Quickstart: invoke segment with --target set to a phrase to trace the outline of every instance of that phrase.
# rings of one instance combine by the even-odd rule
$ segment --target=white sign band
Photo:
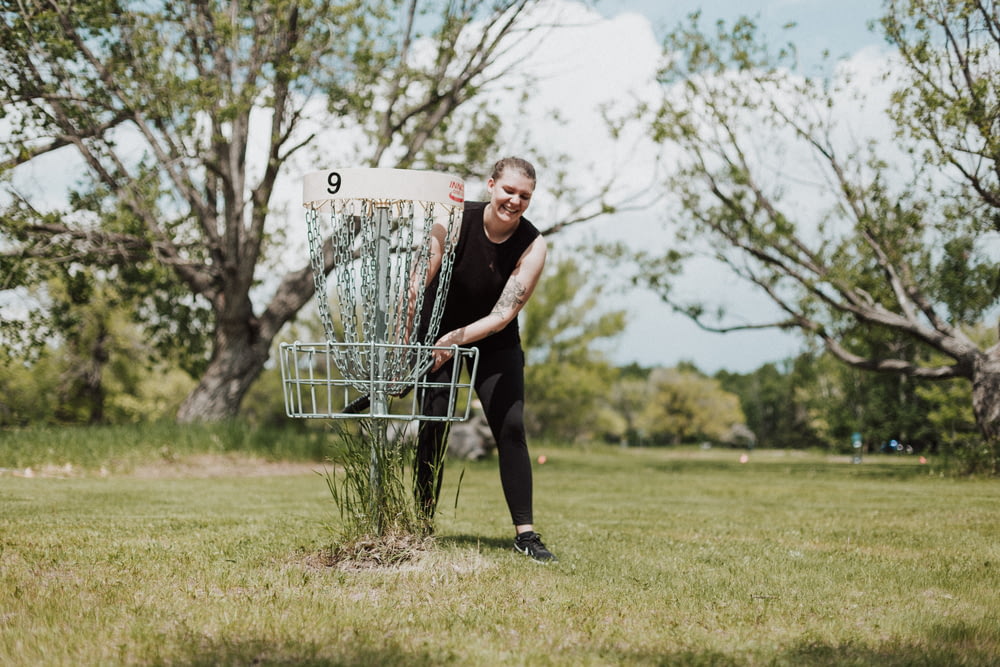
[[[306,173],[303,182],[303,202],[305,206],[314,208],[329,200],[342,199],[356,199],[386,201],[416,201],[440,203],[455,206],[464,205],[464,181],[459,177],[441,172],[374,168],[341,168]]]

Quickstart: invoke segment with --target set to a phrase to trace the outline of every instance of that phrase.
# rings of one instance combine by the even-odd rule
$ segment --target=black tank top
[[[523,217],[511,237],[501,243],[492,243],[484,231],[484,213],[487,202],[466,202],[446,303],[438,336],[481,319],[492,312],[509,278],[523,254],[540,233],[532,223]],[[504,329],[469,345],[485,351],[520,346],[518,321],[516,317]],[[437,277],[428,288],[427,306],[437,286]],[[427,315],[421,319],[427,321]]]

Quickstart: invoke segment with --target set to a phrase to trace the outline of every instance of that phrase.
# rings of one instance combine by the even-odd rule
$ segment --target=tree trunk
[[[973,386],[972,395],[973,407],[977,423],[984,437],[989,441],[995,441],[1000,439],[1000,343],[980,354],[974,362],[972,380]]]
[[[269,356],[272,343],[285,324],[315,295],[312,265],[308,261],[299,270],[288,273],[282,280],[269,304],[258,319],[247,295],[248,289],[233,289],[229,296],[221,298],[216,305],[217,315],[212,357],[197,386],[182,403],[176,418],[179,423],[222,421],[237,416],[243,399],[249,388],[262,371]],[[325,247],[326,272],[331,271],[334,263],[332,247],[329,241]],[[228,310],[227,304],[235,304]]]
[[[243,399],[250,386],[259,375],[268,359],[270,344],[273,337],[261,337],[255,321],[251,319],[251,324],[243,326],[237,337],[232,330],[216,338],[213,355],[197,386],[186,398],[178,411],[177,418],[178,423],[189,423],[197,421],[214,422],[236,417]]]
[[[105,405],[106,393],[103,383],[103,371],[110,359],[111,354],[108,348],[110,335],[103,319],[99,324],[99,329],[92,346],[88,368],[84,375],[83,394],[89,409],[89,424],[103,424],[105,417]]]

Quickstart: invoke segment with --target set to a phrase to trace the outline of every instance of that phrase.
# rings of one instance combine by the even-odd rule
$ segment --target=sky
[[[699,10],[704,24],[720,19],[728,21],[740,16],[750,16],[770,33],[782,35],[781,26],[795,23],[788,34],[800,49],[813,57],[826,49],[835,57],[853,53],[864,46],[881,43],[883,38],[867,29],[867,23],[878,18],[881,4],[878,0],[715,0],[598,0],[595,7],[603,16],[612,17],[627,13],[636,13],[648,18],[658,35],[685,19],[690,14]]]
[[[847,58],[886,49],[882,38],[868,29],[868,23],[876,18],[881,4],[872,0],[846,0],[834,3],[827,0],[717,0],[687,1],[651,0],[602,0],[591,6],[565,1],[560,12],[581,27],[548,36],[545,44],[537,46],[529,66],[544,81],[534,98],[530,121],[535,141],[544,136],[543,147],[569,152],[580,173],[606,173],[613,171],[635,191],[648,181],[652,157],[647,146],[630,140],[605,141],[597,107],[601,104],[625,104],[648,95],[663,34],[700,8],[702,27],[720,18],[728,22],[742,15],[753,17],[772,43],[795,42],[804,68],[817,67],[825,49],[835,58]],[[804,341],[798,335],[771,330],[714,334],[700,329],[684,316],[675,314],[652,293],[633,291],[608,303],[616,308],[624,307],[629,315],[626,332],[606,347],[612,361],[621,364],[634,362],[644,366],[673,366],[680,362],[691,362],[704,372],[749,372],[768,362],[781,362],[802,350]],[[680,282],[683,289],[696,296],[732,307],[736,303],[750,319],[767,320],[774,308],[764,297],[719,271],[695,265]],[[556,246],[564,243],[630,237],[649,247],[668,243],[664,212],[655,206],[642,212],[596,222],[550,242]],[[544,227],[547,210],[544,198],[537,198],[527,216]],[[556,109],[565,122],[558,126],[546,120]]]

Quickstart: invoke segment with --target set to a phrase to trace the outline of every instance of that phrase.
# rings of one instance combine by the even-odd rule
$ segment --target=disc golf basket
[[[447,347],[454,357],[451,376],[442,382],[432,382],[426,377],[432,361],[450,279],[464,202],[464,183],[460,178],[436,172],[389,169],[346,168],[308,173],[304,179],[303,193],[310,259],[325,341],[282,343],[279,352],[286,414],[292,418],[371,419],[371,484],[377,496],[381,483],[376,459],[386,445],[389,420],[463,421],[471,415],[471,389],[478,363],[478,349]],[[422,414],[423,397],[430,390],[447,394],[447,408],[444,415]],[[433,238],[441,256],[436,282],[431,280]],[[461,370],[468,364],[471,377],[463,380]]]

